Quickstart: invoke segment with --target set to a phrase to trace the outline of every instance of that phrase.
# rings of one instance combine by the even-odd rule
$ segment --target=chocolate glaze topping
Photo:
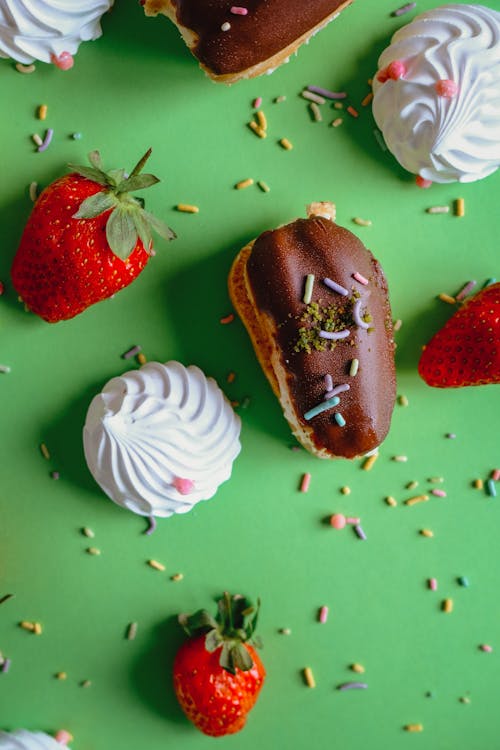
[[[203,65],[218,75],[240,72],[271,58],[324,20],[340,6],[345,4],[346,0],[241,0],[172,0],[176,13],[177,22],[194,32],[198,37],[198,42],[193,52]],[[229,9],[234,5],[243,6],[249,10],[246,16],[232,14]],[[232,27],[223,33],[221,27],[227,21]]]
[[[393,330],[386,280],[379,263],[355,235],[325,218],[314,217],[299,220],[276,230],[263,233],[255,242],[247,266],[248,279],[258,307],[273,319],[277,328],[276,341],[287,376],[289,390],[300,424],[313,427],[315,444],[318,449],[326,448],[332,455],[352,458],[370,451],[380,444],[388,432],[396,394]],[[351,332],[349,337],[322,351],[298,349],[299,328],[310,327],[310,323],[301,321],[307,306],[303,302],[305,276],[315,274],[315,281],[312,300],[323,308],[333,306],[338,312],[338,329],[348,328]],[[334,385],[348,383],[351,389],[340,394],[338,406],[307,421],[302,416],[323,400],[325,393],[324,375],[331,374]],[[370,330],[361,329],[352,319],[352,304],[359,294],[362,300],[361,315],[370,314]],[[344,297],[325,286],[322,281],[326,276],[349,290],[349,297]],[[357,376],[348,375],[353,357],[360,361]],[[364,286],[352,278],[356,271],[369,280],[369,284]],[[336,411],[341,413],[347,423],[341,428],[333,418]]]

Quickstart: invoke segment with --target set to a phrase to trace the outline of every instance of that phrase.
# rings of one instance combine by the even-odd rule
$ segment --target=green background
[[[7,289],[0,301],[0,362],[13,368],[1,378],[0,594],[16,594],[0,607],[0,650],[13,661],[9,673],[0,675],[0,727],[72,731],[75,750],[201,748],[213,741],[196,732],[177,707],[170,683],[171,661],[182,638],[174,615],[208,605],[225,589],[263,599],[260,631],[268,678],[244,732],[219,741],[235,748],[302,748],[324,744],[355,750],[415,746],[436,750],[491,750],[500,746],[498,643],[500,615],[499,502],[470,485],[500,464],[498,386],[443,391],[427,388],[415,372],[420,348],[452,311],[434,297],[442,291],[454,294],[467,280],[500,276],[498,256],[500,173],[472,185],[438,185],[425,192],[376,144],[370,107],[360,107],[378,58],[393,32],[415,14],[393,19],[394,0],[359,0],[274,74],[226,88],[205,78],[166,18],[147,19],[138,4],[121,0],[103,22],[103,39],[81,46],[74,69],[65,73],[40,63],[34,75],[19,75],[10,61],[0,61],[2,176],[0,183],[0,276]],[[262,231],[299,216],[311,200],[335,200],[338,222],[354,231],[382,262],[389,281],[394,317],[404,320],[397,337],[398,393],[408,396],[409,407],[395,407],[392,429],[371,472],[362,471],[360,462],[327,462],[290,449],[291,435],[254,355],[242,323],[221,326],[218,319],[232,311],[226,288],[227,271],[238,248]],[[160,521],[152,537],[144,536],[145,520],[115,506],[102,494],[85,467],[80,434],[89,402],[108,379],[135,366],[120,354],[139,343],[148,358],[196,364],[219,382],[231,399],[251,398],[242,414],[242,449],[231,478],[213,498],[186,515]],[[149,167],[163,182],[149,191],[148,208],[164,218],[179,235],[174,243],[157,242],[157,255],[132,286],[67,322],[50,325],[24,312],[9,281],[9,268],[31,205],[26,188],[33,179],[43,186],[98,147],[107,166],[130,168],[149,145],[154,149]],[[339,114],[325,104],[323,123],[313,123],[299,92],[309,83],[347,91],[360,116],[332,129],[329,124]],[[415,493],[404,488],[413,479],[424,492],[433,475],[443,476],[447,497],[409,508],[400,502]],[[361,543],[350,528],[336,532],[323,521],[332,512],[360,515],[368,540]],[[247,129],[255,96],[262,96],[270,135],[262,142]],[[466,217],[426,215],[428,205],[448,204],[461,195],[466,200]],[[357,677],[348,667],[353,662],[364,664],[368,691],[338,692],[337,685]],[[35,151],[29,135],[54,127],[54,142],[43,155]],[[248,177],[267,181],[272,191],[234,190],[234,183]],[[89,541],[79,533],[82,526],[92,527],[101,557],[85,554]],[[45,629],[39,638],[17,627],[20,620],[39,620]],[[175,212],[177,202],[197,203],[199,216]],[[126,641],[123,633],[131,620],[140,623],[136,641]],[[301,669],[312,667],[318,687],[306,688]],[[303,471],[313,475],[308,495],[297,491]],[[407,723],[423,723],[425,732],[415,736],[402,730]],[[454,613],[444,615],[439,606],[444,597],[454,598]],[[36,120],[36,107],[45,102],[49,108],[46,123]],[[295,149],[287,153],[276,144],[282,136],[291,139]],[[327,624],[317,622],[318,607],[331,607]],[[150,557],[166,564],[165,574],[147,567]],[[373,220],[370,229],[352,224],[355,215]],[[50,462],[39,453],[42,440],[50,447]],[[401,503],[392,509],[383,500],[390,493]],[[438,578],[438,592],[427,589],[428,577]],[[418,535],[423,527],[434,530],[434,539]],[[431,0],[419,0],[419,11],[433,7]],[[493,654],[479,651],[480,643],[492,644]],[[468,589],[457,584],[460,575],[469,577]],[[401,453],[409,457],[405,464],[390,459]],[[57,671],[67,671],[66,682],[53,678]],[[180,583],[169,580],[178,571],[185,575]],[[231,385],[225,381],[230,370],[238,375]]]

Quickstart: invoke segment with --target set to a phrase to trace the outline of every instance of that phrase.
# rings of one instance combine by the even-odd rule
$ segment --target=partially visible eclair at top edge
[[[387,283],[380,264],[355,235],[335,223],[325,210],[329,204],[312,204],[309,217],[263,233],[239,253],[230,272],[229,289],[234,306],[246,327],[261,365],[282,406],[293,433],[306,448],[319,457],[358,457],[377,449],[388,433],[396,395],[393,328]]]
[[[178,27],[189,48],[207,74],[216,81],[231,83],[243,78],[250,78],[271,71],[286,61],[299,47],[337,15],[345,7],[353,0],[268,0],[242,0],[236,4],[231,0],[144,0],[143,4],[146,15],[152,16],[163,14],[169,17]]]

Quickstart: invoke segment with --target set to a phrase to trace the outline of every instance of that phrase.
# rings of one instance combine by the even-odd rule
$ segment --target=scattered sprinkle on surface
[[[186,213],[195,214],[199,213],[199,208],[197,205],[180,203],[176,205],[176,210],[180,212]]]
[[[306,685],[310,688],[315,688],[316,684],[312,670],[310,667],[307,667],[303,669],[303,674]]]
[[[46,460],[50,460],[50,453],[45,443],[42,442],[40,445],[40,450],[42,455]]]
[[[95,556],[97,556],[101,555],[101,550],[98,548],[94,547],[90,547],[86,549],[86,552],[90,555]]]
[[[124,359],[128,359],[132,358],[138,354],[141,350],[141,346],[139,345],[134,345],[120,356]]]
[[[404,726],[404,730],[411,733],[422,732],[424,728],[422,724],[418,723],[414,723],[416,724],[408,724]]]
[[[311,478],[311,474],[309,473],[304,473],[302,476],[299,488],[300,492],[304,493],[308,492],[310,486]]]
[[[245,189],[249,187],[254,184],[254,180],[251,178],[247,178],[235,184],[235,189],[240,190]]]
[[[292,150],[293,146],[289,139],[285,138],[282,138],[279,140],[279,144],[283,149],[288,150]]]
[[[349,681],[351,682],[346,682],[338,685],[337,689],[340,691],[345,691],[355,689],[368,689],[368,683],[353,681]]]
[[[372,226],[372,221],[367,219],[364,219],[359,217],[355,217],[354,219],[353,217],[353,222],[357,225],[361,226],[368,227]]]
[[[453,206],[454,208],[454,215],[457,217],[464,217],[465,215],[465,202],[463,198],[457,198],[454,202]]]
[[[127,626],[126,635],[126,639],[129,640],[133,640],[136,638],[138,627],[138,623],[136,622],[132,622]]]
[[[147,564],[152,568],[156,570],[162,572],[166,570],[165,566],[161,563],[153,559],[147,561]]]
[[[361,468],[365,471],[370,471],[373,467],[378,458],[379,454],[378,453],[374,453],[374,454],[366,458]]]
[[[89,538],[94,538],[95,536],[95,534],[93,530],[88,527],[84,527],[81,529],[81,533],[85,536]]]

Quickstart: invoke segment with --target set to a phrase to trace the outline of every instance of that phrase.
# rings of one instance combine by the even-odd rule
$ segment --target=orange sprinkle
[[[356,118],[360,115],[359,114],[355,108],[350,105],[347,107],[347,111],[352,117]]]
[[[364,98],[361,103],[361,104],[364,108],[366,106],[372,101],[373,97],[373,92],[369,92]]]
[[[234,382],[236,376],[234,372],[232,371],[228,373],[227,378],[227,382],[230,383]]]
[[[221,324],[228,324],[234,321],[234,317],[235,317],[233,313],[221,318],[220,321]]]

